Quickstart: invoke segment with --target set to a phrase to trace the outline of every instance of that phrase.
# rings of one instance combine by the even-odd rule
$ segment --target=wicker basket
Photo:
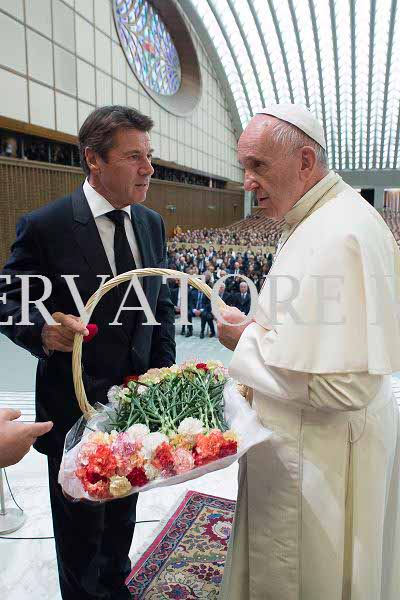
[[[85,307],[89,314],[91,314],[102,297],[113,288],[122,283],[129,281],[133,275],[141,277],[154,276],[164,276],[173,277],[181,279],[187,279],[189,284],[205,294],[210,299],[212,290],[209,286],[199,279],[171,269],[145,268],[130,271],[117,276],[103,284],[89,299]],[[84,416],[89,417],[93,415],[96,411],[88,402],[82,379],[82,349],[83,335],[76,333],[74,341],[72,357],[72,368],[74,387],[79,406]],[[226,306],[222,299],[218,298],[218,304],[222,307]]]

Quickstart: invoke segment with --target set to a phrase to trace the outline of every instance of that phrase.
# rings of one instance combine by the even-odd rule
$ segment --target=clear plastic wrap
[[[146,475],[147,481],[142,477],[139,485],[135,485],[131,475],[124,466],[124,458],[117,454],[118,465],[116,467],[112,456],[114,446],[117,452],[122,447],[121,452],[126,449],[134,455],[137,439],[128,439],[126,433],[118,438],[116,434],[102,433],[110,431],[110,425],[115,419],[115,407],[112,403],[105,405],[97,404],[95,407],[97,414],[88,420],[83,417],[79,420],[66,436],[63,458],[59,475],[59,481],[66,496],[75,501],[105,502],[139,492],[143,492],[156,488],[178,484],[227,467],[244,455],[250,448],[267,440],[272,433],[262,425],[256,413],[240,393],[235,382],[229,379],[225,384],[223,392],[224,402],[224,418],[230,430],[224,434],[226,440],[236,439],[237,449],[235,453],[209,460],[204,464],[193,466],[187,464],[188,451],[181,451],[180,470],[184,470],[177,475],[175,470],[159,470],[151,480],[147,476],[153,467],[147,468]],[[78,469],[87,468],[87,456],[97,438],[109,440],[99,445],[108,447],[97,461],[96,466],[103,460],[104,470],[92,480],[96,489],[96,495],[91,494],[91,484],[87,484],[89,491],[83,486],[82,479],[77,476]],[[108,493],[103,497],[94,497],[103,493],[97,489],[103,484]],[[147,453],[147,464],[154,464],[154,447],[153,449],[153,461]],[[221,433],[217,431],[215,441],[222,440]],[[142,446],[139,456],[145,453]],[[111,457],[111,465],[107,457]],[[130,468],[135,463],[130,463]]]

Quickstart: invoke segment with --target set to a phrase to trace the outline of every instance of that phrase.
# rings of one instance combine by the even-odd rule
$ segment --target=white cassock
[[[400,254],[394,239],[380,215],[336,174],[331,172],[302,198],[285,217],[287,228],[286,237],[259,298],[255,321],[243,333],[232,359],[230,375],[253,389],[253,405],[265,426],[275,432],[269,440],[249,451],[240,465],[238,502],[228,554],[220,600],[400,600],[400,498],[399,494],[400,446],[399,413],[391,389],[391,373],[400,370],[400,341],[397,309],[392,298],[399,300]],[[274,315],[274,292],[280,301],[293,295],[295,280],[301,282],[291,306],[279,303]],[[322,316],[317,307],[318,293],[326,298]],[[322,319],[325,324],[309,324]]]

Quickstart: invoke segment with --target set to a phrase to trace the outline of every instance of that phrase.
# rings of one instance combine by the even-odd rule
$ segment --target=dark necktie
[[[136,265],[126,234],[124,223],[124,211],[116,209],[105,214],[115,224],[114,241],[114,254],[116,270],[117,275],[136,269]],[[122,311],[119,317],[119,321],[131,334],[135,325],[137,317],[136,311]],[[125,306],[138,306],[138,300],[135,292],[132,288],[125,302]],[[118,293],[121,301],[129,285],[129,281],[118,286]]]
[[[105,215],[115,224],[114,243],[114,251],[116,270],[117,275],[137,268],[135,262],[126,234],[124,223],[124,211],[120,210],[113,210]]]

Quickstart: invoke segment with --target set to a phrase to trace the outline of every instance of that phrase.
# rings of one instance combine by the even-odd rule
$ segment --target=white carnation
[[[156,449],[160,445],[164,442],[170,442],[166,435],[159,432],[151,433],[144,437],[142,441],[143,447],[141,452],[145,459],[151,460],[152,459]]]
[[[119,386],[115,385],[108,390],[107,396],[108,400],[111,404],[118,402],[119,398],[119,394],[121,389]]]
[[[183,420],[180,424],[178,428],[178,433],[182,435],[195,436],[199,434],[204,432],[203,424],[200,420],[192,417],[188,417]]]
[[[145,473],[149,481],[156,479],[160,476],[161,472],[160,470],[155,467],[150,463],[146,463],[144,467]]]
[[[143,424],[135,424],[128,428],[126,432],[131,440],[134,442],[138,441],[142,441],[143,438],[149,434],[149,430],[147,426]]]
[[[206,362],[207,366],[210,370],[213,370],[219,368],[223,368],[224,366],[222,362],[218,360],[211,360]]]

